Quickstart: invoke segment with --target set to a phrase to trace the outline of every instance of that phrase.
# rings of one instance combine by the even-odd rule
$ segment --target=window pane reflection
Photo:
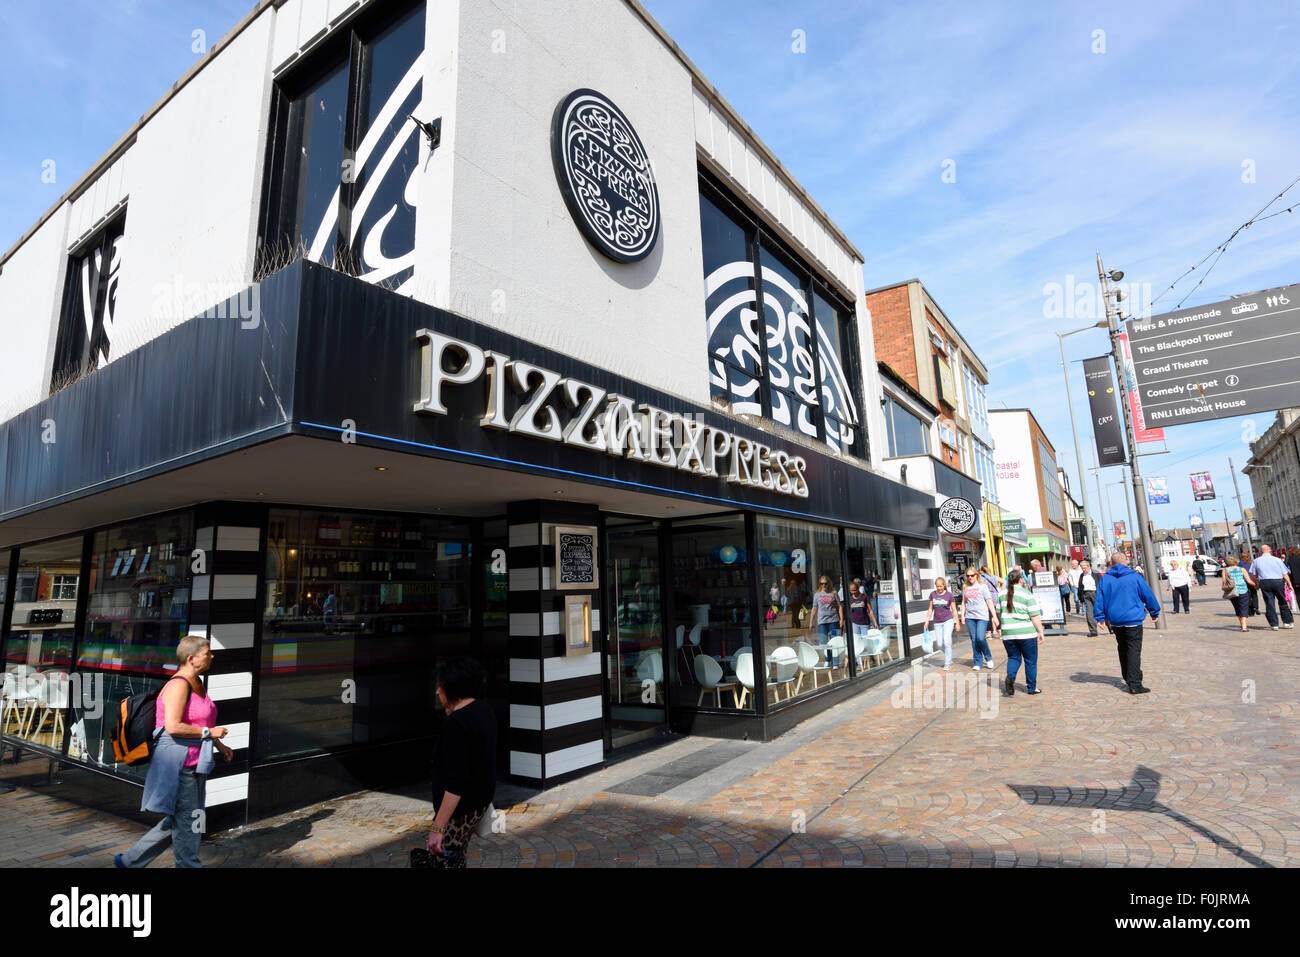
[[[754,672],[744,516],[733,516],[703,520],[672,528],[672,575],[675,615],[672,625],[674,661],[674,690],[681,705],[694,707],[755,710]]]
[[[471,555],[468,525],[429,519],[312,511],[272,510],[269,524],[257,752],[261,759],[432,734],[434,718],[433,671],[437,657],[470,654]]]
[[[769,704],[775,704],[808,694],[851,676],[850,653],[846,631],[847,619],[840,562],[837,528],[761,517],[757,519],[761,592],[767,602],[764,612],[763,645],[769,685]]]
[[[83,538],[77,536],[20,549],[11,625],[3,643],[4,671],[0,723],[3,733],[55,749],[62,747],[68,684],[72,657]]]
[[[850,627],[853,637],[853,652],[862,671],[878,667],[903,657],[902,632],[903,614],[898,595],[897,572],[893,538],[854,530],[846,530],[846,557],[850,583],[848,600]]]

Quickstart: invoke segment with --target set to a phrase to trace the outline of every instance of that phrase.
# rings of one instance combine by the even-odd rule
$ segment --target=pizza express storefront
[[[666,729],[725,736],[769,737],[877,679],[911,654],[899,598],[898,537],[934,540],[933,499],[855,466],[513,337],[311,264],[298,263],[257,285],[262,321],[252,329],[222,319],[193,319],[0,426],[6,480],[0,510],[5,740],[116,780],[140,783],[143,773],[113,762],[108,718],[119,699],[165,681],[177,640],[187,633],[209,636],[217,657],[208,682],[236,755],[209,782],[209,818],[215,830],[339,793],[422,775],[439,722],[432,673],[439,658],[469,652],[485,661],[501,728],[501,765],[519,780],[546,784],[600,765],[611,747]],[[819,582],[847,597],[854,578],[863,580],[862,627],[820,612]]]

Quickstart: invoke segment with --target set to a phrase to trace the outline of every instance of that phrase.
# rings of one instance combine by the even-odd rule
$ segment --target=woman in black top
[[[434,755],[432,793],[435,818],[427,843],[430,853],[445,855],[447,867],[465,867],[465,850],[480,820],[493,799],[496,779],[496,721],[491,706],[476,697],[482,682],[482,670],[474,658],[462,657],[447,661],[439,667],[436,682],[436,693],[447,714]]]

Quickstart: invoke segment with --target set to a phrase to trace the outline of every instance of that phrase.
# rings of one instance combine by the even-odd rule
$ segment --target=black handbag
[[[439,869],[464,869],[466,866],[464,853],[454,849],[448,849],[441,855],[435,855],[425,847],[412,849],[409,856],[410,868]]]

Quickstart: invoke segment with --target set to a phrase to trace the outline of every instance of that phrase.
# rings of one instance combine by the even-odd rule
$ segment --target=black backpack
[[[156,702],[162,688],[156,690],[143,692],[121,700],[118,711],[115,715],[111,738],[115,761],[136,766],[143,765],[151,759],[155,742],[156,718]],[[191,687],[186,679],[187,698],[181,714],[187,706]]]

